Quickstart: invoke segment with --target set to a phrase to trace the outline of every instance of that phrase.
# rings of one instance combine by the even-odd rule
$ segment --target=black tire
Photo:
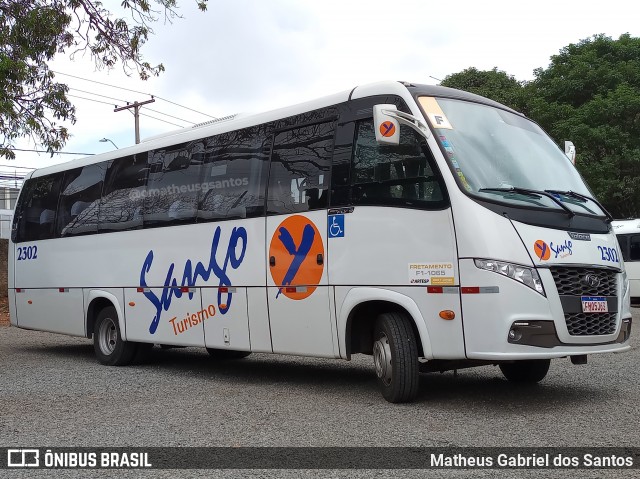
[[[131,363],[137,351],[138,347],[138,343],[124,341],[121,336],[117,314],[114,307],[110,306],[103,309],[99,312],[95,323],[93,336],[95,353],[101,364],[112,366],[123,366]]]
[[[499,365],[500,369],[507,380],[511,382],[524,383],[536,383],[544,379],[548,372],[550,365],[550,359],[545,359],[541,360],[522,360],[511,363],[504,363]]]
[[[378,383],[383,397],[391,403],[397,403],[408,402],[414,399],[417,395],[419,387],[419,369],[417,340],[412,327],[410,318],[403,313],[383,313],[376,319],[373,342],[373,355]]]
[[[227,360],[242,359],[250,355],[252,353],[248,351],[240,351],[220,349],[210,348],[206,348],[211,358],[218,360]]]

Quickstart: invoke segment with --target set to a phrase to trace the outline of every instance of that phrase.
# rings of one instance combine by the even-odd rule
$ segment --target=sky
[[[496,67],[521,80],[532,80],[534,69],[549,66],[550,57],[568,45],[600,33],[616,38],[625,33],[640,37],[640,2],[613,0],[604,3],[567,0],[525,2],[494,0],[479,1],[377,0],[210,0],[205,14],[197,10],[195,0],[178,0],[182,17],[166,25],[162,20],[154,25],[154,34],[143,48],[144,58],[152,64],[163,63],[167,70],[158,77],[142,82],[135,73],[129,77],[119,68],[98,71],[88,56],[76,55],[72,61],[67,54],[59,54],[50,65],[58,81],[69,84],[78,122],[68,127],[72,136],[62,152],[95,154],[135,144],[133,116],[129,111],[114,112],[114,106],[156,97],[155,103],[142,107],[140,119],[142,139],[234,113],[263,111],[309,100],[379,80],[399,80],[429,84],[470,67],[486,70]],[[1,160],[3,165],[36,168],[71,160],[82,155],[17,152],[16,161]],[[116,13],[120,0],[103,0],[104,5]],[[35,148],[24,141],[16,147]]]

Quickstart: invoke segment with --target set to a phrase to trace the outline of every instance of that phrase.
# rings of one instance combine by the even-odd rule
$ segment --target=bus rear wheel
[[[373,349],[374,364],[379,387],[384,398],[391,403],[409,402],[417,396],[419,383],[419,370],[417,341],[411,323],[411,319],[402,313],[391,312],[379,315],[375,323]]]
[[[252,353],[248,351],[239,351],[220,349],[210,348],[206,348],[211,358],[219,360],[226,360],[241,359],[248,356]]]
[[[95,353],[101,364],[112,366],[123,366],[131,363],[137,351],[137,343],[123,341],[120,330],[117,313],[114,307],[110,306],[105,308],[100,311],[96,319],[94,330],[94,347]]]
[[[548,372],[550,365],[550,359],[545,359],[541,360],[522,360],[511,363],[504,363],[499,365],[500,369],[507,380],[511,382],[526,383],[536,383],[544,379]]]

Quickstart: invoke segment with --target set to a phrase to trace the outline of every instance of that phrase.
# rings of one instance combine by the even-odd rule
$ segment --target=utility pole
[[[129,105],[128,101],[126,106],[116,107],[113,112],[116,112],[133,108],[134,109],[135,131],[135,142],[136,144],[140,143],[139,122],[139,111],[141,106],[151,103],[156,102],[152,95],[152,98],[149,100],[141,102],[135,102]]]

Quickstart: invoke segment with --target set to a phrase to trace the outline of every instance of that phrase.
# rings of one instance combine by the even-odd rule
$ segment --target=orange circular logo
[[[387,122],[383,122],[380,126],[380,132],[383,137],[389,137],[393,136],[396,130],[395,125],[390,121],[385,121]]]
[[[276,229],[270,243],[269,256],[270,272],[274,282],[280,289],[276,296],[278,298],[282,294],[291,299],[296,300],[305,299],[314,292],[321,279],[324,268],[324,248],[322,238],[316,226],[306,217],[299,215],[295,215],[285,219]]]
[[[547,243],[542,240],[537,240],[534,245],[534,250],[537,256],[542,260],[548,260],[550,257],[550,249]]]

